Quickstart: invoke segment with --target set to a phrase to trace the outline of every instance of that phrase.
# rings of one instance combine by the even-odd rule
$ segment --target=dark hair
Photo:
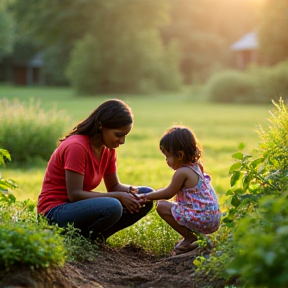
[[[183,161],[195,163],[201,158],[201,151],[199,146],[193,133],[188,127],[184,126],[174,126],[166,131],[166,132],[160,141],[160,150],[164,153],[165,151],[174,156],[178,156],[180,151],[184,151]]]
[[[78,134],[82,135],[86,135],[90,137],[95,137],[95,135],[100,134],[100,126],[110,129],[117,129],[128,125],[133,123],[133,116],[131,108],[124,102],[120,100],[116,99],[111,99],[113,100],[108,100],[103,103],[98,107],[85,119],[81,122],[76,125],[70,133],[60,140],[60,142],[72,135]]]

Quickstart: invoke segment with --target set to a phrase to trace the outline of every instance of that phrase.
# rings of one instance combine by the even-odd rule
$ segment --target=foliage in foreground
[[[288,206],[287,195],[283,195],[282,197],[276,198],[272,196],[261,199],[259,206],[254,212],[249,214],[249,217],[245,217],[238,222],[234,237],[238,247],[236,251],[234,260],[229,265],[227,272],[232,275],[240,275],[241,281],[247,287],[287,287],[288,279],[287,271],[288,267],[288,261],[287,257],[288,253]]]
[[[287,221],[288,210],[287,191],[288,185],[287,180],[288,170],[287,161],[288,135],[285,129],[288,124],[287,108],[281,99],[278,104],[274,103],[277,109],[269,119],[270,125],[266,131],[260,127],[259,134],[261,139],[258,149],[258,156],[255,160],[251,155],[245,155],[241,150],[233,155],[236,162],[230,167],[231,181],[231,188],[227,193],[231,198],[231,204],[223,220],[219,235],[218,245],[212,256],[201,269],[207,273],[212,272],[215,277],[224,277],[227,281],[238,278],[242,287],[287,287],[288,283],[287,270],[288,264],[287,257],[288,251],[287,240],[288,236]],[[241,149],[245,148],[240,144]]]
[[[30,201],[17,201],[15,197],[11,194],[6,195],[0,192],[0,266],[2,270],[4,268],[9,269],[15,265],[21,264],[36,268],[52,266],[61,266],[67,261],[93,261],[98,252],[98,248],[97,244],[93,244],[87,239],[80,235],[79,231],[70,225],[66,230],[61,229],[56,226],[49,225],[44,218],[37,219],[35,203]]]
[[[70,226],[66,230],[63,235],[63,229],[60,229],[56,226],[49,225],[46,220],[41,217],[37,220],[36,211],[36,204],[29,200],[22,201],[17,201],[13,194],[10,193],[12,189],[17,187],[14,181],[0,178],[0,265],[1,269],[10,269],[16,265],[28,265],[29,267],[38,268],[52,266],[62,266],[66,261],[85,260],[93,260],[98,251],[98,246],[85,239],[80,235],[78,230]],[[11,160],[10,153],[4,149],[0,149],[0,165],[5,165],[4,159]]]
[[[19,265],[23,264],[37,268],[43,267],[47,267],[51,265],[62,265],[65,260],[65,251],[61,245],[62,239],[50,229],[49,230],[31,223],[6,222],[0,224],[0,264],[1,268],[8,268],[15,265]]]
[[[57,144],[57,140],[62,136],[68,126],[68,117],[63,111],[59,111],[54,108],[48,111],[44,111],[40,106],[40,101],[34,103],[33,98],[28,105],[16,99],[13,101],[4,98],[0,100],[0,107],[1,111],[0,118],[0,147],[3,147],[8,150],[12,157],[14,162],[21,163],[29,163],[38,158],[48,161]]]

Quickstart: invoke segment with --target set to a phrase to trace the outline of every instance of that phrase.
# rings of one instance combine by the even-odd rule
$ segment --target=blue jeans
[[[86,237],[96,238],[100,233],[106,239],[115,233],[135,223],[147,214],[152,208],[153,204],[152,202],[146,203],[145,207],[142,207],[139,212],[131,214],[123,212],[123,208],[121,202],[115,198],[105,197],[101,197],[97,198],[93,198],[70,203],[66,203],[50,209],[45,216],[48,220],[50,224],[56,224],[60,227],[66,228],[69,223],[74,224],[74,227],[80,229],[83,236]],[[141,186],[137,188],[139,194],[155,191],[149,187]]]

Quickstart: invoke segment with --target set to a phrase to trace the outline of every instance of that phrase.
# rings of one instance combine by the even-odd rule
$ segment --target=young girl
[[[217,197],[211,184],[209,175],[203,173],[203,167],[200,162],[201,151],[191,130],[184,126],[177,126],[169,129],[164,135],[160,141],[160,149],[165,156],[168,166],[175,170],[171,183],[165,188],[143,195],[138,195],[146,201],[150,200],[169,199],[176,195],[176,201],[172,202],[163,200],[158,202],[156,208],[159,215],[164,220],[184,238],[177,243],[172,252],[172,254],[176,255],[188,252],[198,247],[196,233],[210,234],[216,231],[219,227],[221,215],[219,208]]]

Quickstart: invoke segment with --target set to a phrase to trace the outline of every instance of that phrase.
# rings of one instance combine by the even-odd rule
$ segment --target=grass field
[[[134,127],[128,136],[125,144],[118,149],[118,174],[123,183],[138,185],[148,185],[156,189],[167,185],[171,178],[173,171],[166,166],[165,160],[158,147],[159,140],[166,129],[175,124],[182,124],[190,126],[196,134],[204,152],[203,157],[206,171],[211,174],[214,185],[223,207],[225,200],[224,194],[229,187],[229,168],[233,161],[231,155],[237,151],[239,142],[243,142],[246,146],[244,151],[250,154],[257,145],[258,139],[256,131],[258,125],[268,125],[267,118],[272,105],[229,105],[210,103],[201,98],[190,89],[178,94],[167,93],[148,95],[108,95],[99,97],[75,96],[72,90],[67,88],[20,87],[0,86],[0,98],[7,98],[11,100],[17,98],[22,101],[39,100],[43,108],[50,109],[55,106],[69,115],[71,120],[71,126],[66,129],[73,128],[78,121],[84,118],[104,100],[114,98],[119,98],[127,102],[132,108],[135,119]],[[40,190],[46,164],[23,168],[10,168],[2,169],[2,176],[12,178],[18,183],[19,187],[14,193],[17,199],[22,200],[29,198],[36,201]],[[102,184],[99,189],[105,190]],[[10,147],[2,147],[8,150]]]

